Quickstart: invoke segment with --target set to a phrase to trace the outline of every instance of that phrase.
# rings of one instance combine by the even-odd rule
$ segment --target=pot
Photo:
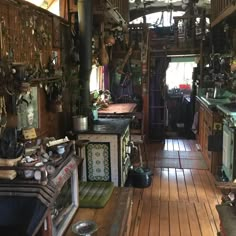
[[[75,116],[71,117],[73,118],[73,127],[74,131],[83,131],[88,130],[88,118],[87,116],[83,116],[79,115],[80,116]]]
[[[149,187],[151,185],[152,181],[152,175],[153,175],[150,169],[148,168],[138,167],[131,171],[132,186],[138,188],[142,188]]]

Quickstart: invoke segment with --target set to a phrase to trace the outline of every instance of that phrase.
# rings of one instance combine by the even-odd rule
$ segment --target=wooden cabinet
[[[208,166],[211,173],[216,174],[218,170],[222,163],[222,151],[209,151],[209,137],[212,137],[222,132],[222,118],[223,118],[219,112],[215,109],[212,110],[208,107],[200,102],[199,103],[199,130],[198,135],[199,133],[198,141],[201,147],[202,152],[203,156],[206,161]]]
[[[78,139],[86,139],[90,141],[88,145],[82,150],[82,154],[84,158],[83,166],[82,177],[84,181],[112,181],[115,186],[124,186],[128,175],[128,171],[130,166],[130,159],[127,148],[130,137],[130,131],[129,124],[130,120],[121,118],[113,119],[107,118],[109,119],[101,119],[98,121],[103,121],[103,123],[95,124],[92,129],[82,133],[78,134]]]

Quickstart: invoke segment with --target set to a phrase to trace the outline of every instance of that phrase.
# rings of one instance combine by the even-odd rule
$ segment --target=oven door
[[[223,129],[223,154],[222,152],[223,157],[222,164],[222,169],[224,172],[224,173],[229,180],[229,181],[233,181],[235,177],[235,173],[234,175],[235,170],[234,166],[236,162],[234,164],[234,143],[235,129],[230,127],[229,126],[226,122],[224,122]]]

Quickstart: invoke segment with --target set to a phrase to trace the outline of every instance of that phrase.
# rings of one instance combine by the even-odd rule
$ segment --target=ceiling
[[[167,10],[168,12],[171,8],[174,11],[183,11],[185,6],[187,6],[189,2],[194,2],[194,4],[198,9],[203,8],[205,8],[209,13],[210,8],[210,4],[211,0],[129,0],[130,17],[130,21],[134,20],[135,19],[144,15],[153,13]],[[48,10],[57,15],[59,15],[59,0],[26,0],[36,5]]]
[[[130,4],[129,3],[130,9],[130,19],[131,21],[139,17],[144,15],[144,13],[147,14],[168,10],[172,9],[174,11],[181,11],[185,10],[185,9],[190,2],[192,2],[196,8],[200,9],[202,8],[206,9],[207,13],[209,13],[210,12],[211,0],[129,0]]]

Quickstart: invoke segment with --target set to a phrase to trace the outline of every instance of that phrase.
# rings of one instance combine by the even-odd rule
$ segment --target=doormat
[[[186,169],[208,169],[207,165],[204,159],[198,159],[200,160],[194,159],[196,160],[192,159],[183,159],[185,158],[181,159],[180,158],[181,168]]]
[[[159,158],[179,158],[178,151],[161,151],[157,153],[158,157]]]
[[[203,156],[201,152],[197,151],[179,151],[180,160],[181,159],[191,159],[196,160],[194,159],[200,160],[198,159],[203,159]]]
[[[114,188],[114,186],[113,182],[80,182],[79,185],[79,207],[84,208],[103,208],[109,200]]]
[[[180,166],[179,159],[177,158],[162,158],[155,160],[155,167],[168,168],[180,168]]]

